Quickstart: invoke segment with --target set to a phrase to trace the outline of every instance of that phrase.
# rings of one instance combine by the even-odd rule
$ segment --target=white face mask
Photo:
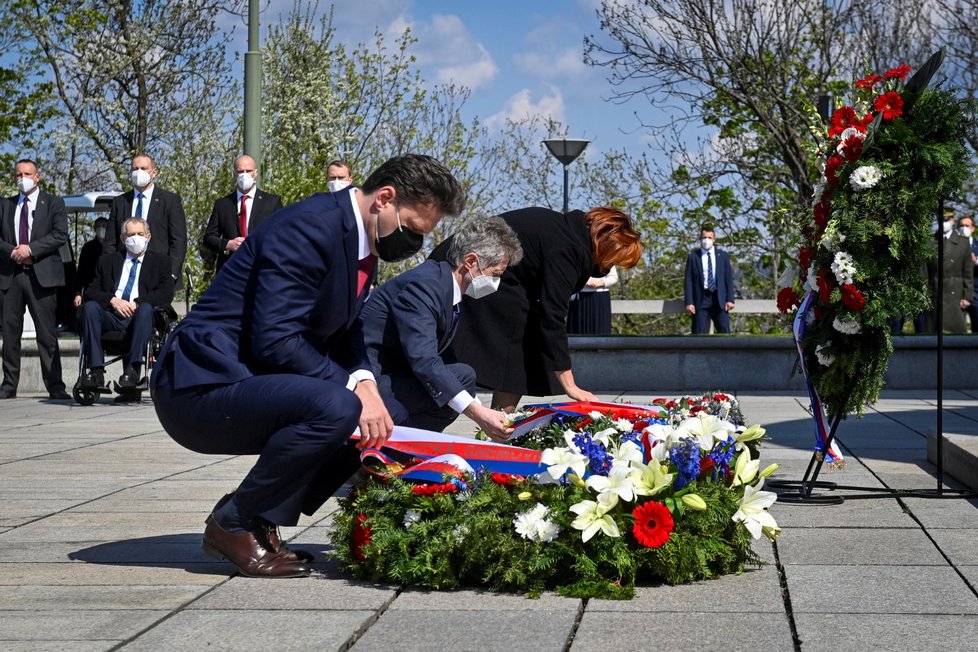
[[[483,274],[473,277],[470,270],[470,282],[464,294],[474,299],[480,299],[492,294],[498,289],[500,282],[500,277],[493,277]],[[479,269],[481,273],[481,267]]]
[[[130,176],[132,184],[137,188],[144,188],[150,184],[151,180],[149,172],[141,169],[132,170]]]
[[[99,240],[103,240],[105,236],[107,228],[106,226],[100,226],[95,228],[95,232],[96,236]]]
[[[953,230],[954,224],[954,220],[947,220],[943,222],[943,230],[945,234],[949,233]]]
[[[960,226],[960,232],[964,237],[971,238],[973,231],[973,227]]]
[[[327,181],[327,185],[330,192],[337,192],[346,188],[352,184],[349,181],[341,179],[335,179]]]
[[[237,176],[237,186],[242,192],[247,193],[255,184],[255,177],[248,173],[242,173]]]
[[[146,251],[148,244],[148,240],[145,236],[139,235],[135,235],[125,238],[125,246],[127,250],[132,256],[137,257],[144,253]]]
[[[715,241],[711,238],[705,237],[701,239],[701,245],[704,251],[708,251],[712,249]]]
[[[25,195],[30,194],[36,186],[35,180],[31,177],[22,177],[17,180],[17,185],[19,190]]]

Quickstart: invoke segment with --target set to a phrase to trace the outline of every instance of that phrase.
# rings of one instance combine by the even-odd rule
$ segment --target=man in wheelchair
[[[147,221],[133,217],[124,222],[120,238],[125,244],[125,250],[102,255],[99,260],[94,279],[85,292],[85,299],[81,311],[81,336],[82,368],[78,387],[85,392],[103,392],[105,356],[102,340],[103,334],[109,332],[124,332],[129,352],[123,354],[124,370],[118,381],[120,396],[136,394],[145,383],[142,372],[154,326],[154,311],[158,308],[168,307],[174,296],[174,281],[169,257],[147,250],[151,234]]]

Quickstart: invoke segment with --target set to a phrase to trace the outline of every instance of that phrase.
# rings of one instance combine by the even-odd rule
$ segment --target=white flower
[[[701,410],[695,417],[689,418],[680,423],[675,432],[676,437],[692,437],[696,439],[701,449],[707,451],[712,450],[716,442],[726,442],[736,430],[734,424],[720,419]]]
[[[463,543],[465,538],[468,534],[470,530],[467,525],[457,525],[453,530],[452,535],[454,540],[458,543]]]
[[[630,463],[634,462],[641,463],[644,458],[642,449],[639,445],[632,441],[627,440],[616,446],[612,445],[609,451],[615,461]]]
[[[550,520],[543,520],[538,523],[538,527],[536,535],[538,540],[544,542],[550,542],[557,538],[560,531],[560,527]]]
[[[632,480],[634,484],[634,491],[636,495],[645,496],[654,496],[667,487],[671,486],[674,475],[667,472],[667,466],[652,458],[647,465],[634,465],[639,469],[640,473],[636,476],[632,476]]]
[[[827,367],[832,365],[835,360],[834,356],[824,351],[827,347],[827,345],[818,345],[815,350],[816,358],[821,365]]]
[[[538,502],[533,508],[517,515],[513,522],[516,531],[524,538],[531,540],[548,542],[553,540],[559,532],[559,527],[547,518],[549,514],[549,508]]]
[[[840,251],[835,254],[833,262],[831,265],[831,269],[840,285],[854,283],[854,277],[856,273],[856,267],[850,254]]]
[[[416,510],[407,510],[403,518],[403,524],[406,529],[410,529],[413,525],[421,520],[421,512]]]
[[[607,476],[593,474],[586,481],[586,485],[599,494],[599,501],[603,498],[612,506],[616,505],[619,498],[624,501],[629,502],[634,500],[634,479],[641,473],[627,464],[615,460]]]
[[[831,223],[828,229],[827,228],[820,240],[820,244],[828,251],[833,251],[837,246],[842,244],[846,239],[845,235],[837,232],[833,229]]]
[[[844,321],[837,317],[833,321],[833,327],[839,332],[845,334],[857,334],[861,332],[861,327],[859,323],[855,321],[846,320]]]
[[[593,435],[593,440],[599,443],[607,449],[611,442],[610,436],[618,433],[617,432],[616,428],[608,428]]]
[[[807,271],[807,284],[810,289],[814,292],[818,292],[817,276],[815,270],[814,263],[811,263]]]
[[[844,153],[844,147],[850,139],[864,140],[867,136],[854,127],[849,127],[844,130],[840,136],[840,141],[836,150],[840,155]],[[869,167],[868,165],[863,167]]]
[[[589,411],[588,416],[593,420],[604,418],[605,415],[598,411]]]
[[[778,278],[776,283],[778,288],[793,287],[795,281],[799,272],[797,268],[789,264]]]
[[[751,450],[746,448],[738,455],[734,465],[734,477],[731,486],[738,486],[742,484],[747,484],[754,480],[758,473],[760,461],[759,459],[755,460],[751,459]]]
[[[633,428],[632,422],[623,418],[621,418],[615,421],[615,426],[619,432],[626,434],[632,432]]]
[[[547,471],[555,480],[561,478],[569,469],[579,476],[583,476],[587,467],[588,461],[588,457],[570,448],[550,448],[544,450],[541,457],[541,463],[547,466]]]
[[[772,492],[762,491],[763,481],[756,486],[746,486],[745,491],[738,510],[732,517],[733,522],[742,522],[755,539],[759,539],[764,530],[769,530],[776,535],[778,528],[776,521],[767,510],[777,500],[777,495]]]
[[[823,174],[814,188],[812,203],[811,202],[812,208],[822,201],[823,195],[827,185],[827,181],[824,175],[824,166],[822,170]]]
[[[850,184],[855,191],[867,190],[874,187],[885,176],[880,169],[875,166],[860,166],[850,175]]]
[[[598,501],[585,500],[568,508],[579,516],[571,524],[575,529],[582,530],[582,539],[585,543],[600,530],[608,537],[620,537],[620,531],[614,519],[608,513],[614,505],[609,503],[599,495]]]

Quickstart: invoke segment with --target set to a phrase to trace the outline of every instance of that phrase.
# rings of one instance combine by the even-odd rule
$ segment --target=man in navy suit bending
[[[734,307],[735,290],[732,265],[726,252],[714,248],[715,232],[713,227],[704,225],[700,232],[700,247],[689,254],[686,261],[685,274],[684,300],[687,312],[692,316],[692,334],[708,333],[711,319],[717,333],[730,333],[729,313]]]
[[[444,165],[429,156],[407,155],[390,159],[371,174],[361,187],[335,193],[319,193],[278,211],[251,232],[195,306],[165,342],[151,380],[154,403],[162,425],[176,442],[199,453],[260,455],[236,491],[220,500],[207,521],[203,542],[205,553],[232,561],[246,575],[258,577],[295,577],[309,575],[311,555],[283,547],[277,526],[296,524],[301,513],[312,514],[360,466],[349,437],[359,424],[362,448],[382,445],[394,426],[381,398],[367,357],[359,313],[378,258],[395,262],[416,253],[444,214],[458,214],[465,205],[464,191]]]
[[[522,249],[516,233],[500,218],[470,220],[453,238],[446,261],[428,260],[382,285],[371,294],[361,313],[367,350],[380,393],[395,424],[440,432],[464,412],[492,438],[504,439],[511,430],[507,428],[508,418],[505,413],[483,406],[475,396],[476,374],[469,365],[455,361],[449,349],[455,334],[463,293],[478,299],[493,293],[507,265],[518,264],[522,256]]]

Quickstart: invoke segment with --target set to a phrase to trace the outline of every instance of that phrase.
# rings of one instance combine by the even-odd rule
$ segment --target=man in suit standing
[[[936,310],[942,310],[944,332],[963,334],[968,331],[964,315],[974,295],[974,264],[971,257],[971,248],[967,239],[954,231],[955,221],[953,211],[945,211],[941,232],[934,237],[944,239],[943,259],[940,263],[935,259],[928,262],[928,270],[934,302],[934,310],[931,314],[931,331],[936,331],[937,325]],[[943,296],[937,296],[937,274],[943,274]]]
[[[155,185],[158,171],[151,157],[145,154],[139,154],[132,159],[130,179],[135,189],[117,196],[112,203],[104,247],[105,254],[125,249],[118,240],[126,220],[133,217],[144,219],[155,236],[150,243],[150,250],[167,256],[171,264],[171,272],[177,289],[182,288],[182,271],[187,248],[187,230],[185,214],[180,196]]]
[[[704,225],[700,232],[700,248],[692,251],[687,258],[685,269],[684,302],[691,317],[693,334],[709,333],[709,325],[711,320],[717,333],[730,333],[729,313],[734,307],[735,290],[732,265],[726,252],[715,249],[715,231],[712,226]]]
[[[258,169],[253,158],[244,154],[235,160],[234,169],[236,180],[236,191],[216,200],[204,234],[204,245],[216,255],[216,267],[218,272],[228,259],[243,243],[248,234],[253,230],[267,217],[282,207],[282,202],[278,195],[262,191],[257,188]]]
[[[465,205],[464,190],[444,166],[429,156],[405,155],[390,159],[369,176],[362,187],[335,193],[319,193],[280,210],[245,240],[184,320],[178,324],[162,348],[150,382],[155,408],[165,430],[178,443],[199,453],[259,455],[257,462],[236,490],[219,501],[206,523],[203,546],[206,553],[232,561],[246,575],[260,577],[296,577],[310,574],[309,555],[283,547],[277,526],[296,524],[301,513],[313,514],[359,466],[359,455],[348,439],[359,424],[361,448],[379,446],[389,437],[394,425],[379,393],[367,358],[359,312],[378,258],[388,261],[402,260],[417,252],[444,214],[458,214]]]
[[[121,238],[126,250],[104,255],[99,260],[94,279],[85,292],[86,301],[82,306],[81,334],[88,367],[81,379],[82,388],[93,390],[104,386],[104,354],[100,338],[104,331],[125,331],[130,345],[128,355],[124,356],[124,371],[118,382],[119,387],[128,390],[135,389],[142,381],[142,367],[145,362],[145,354],[152,332],[155,308],[168,305],[173,301],[174,285],[168,257],[146,249],[152,237],[146,221],[136,218],[131,218],[125,221]]]
[[[471,366],[454,361],[449,349],[455,334],[463,294],[479,299],[492,293],[508,265],[519,263],[523,251],[515,233],[500,217],[469,221],[453,238],[445,261],[429,260],[383,284],[371,294],[361,313],[367,350],[380,393],[395,424],[441,432],[464,412],[492,438],[502,440],[510,431],[506,413],[484,407],[475,396],[476,374]]]
[[[64,267],[59,251],[68,238],[66,209],[62,199],[38,189],[40,178],[34,160],[22,159],[15,163],[15,178],[20,194],[1,201],[0,210],[0,291],[2,295],[2,325],[3,339],[2,354],[3,380],[0,384],[0,399],[14,398],[19,383],[21,343],[25,308],[29,310],[35,325],[43,380],[50,398],[58,400],[70,399],[63,381],[56,320],[57,288],[65,284]]]
[[[974,217],[966,215],[959,218],[958,223],[958,228],[961,235],[968,239],[971,251],[971,259],[973,267],[973,280],[974,292],[970,304],[966,310],[969,316],[972,333],[978,333],[978,240],[974,236]]]

